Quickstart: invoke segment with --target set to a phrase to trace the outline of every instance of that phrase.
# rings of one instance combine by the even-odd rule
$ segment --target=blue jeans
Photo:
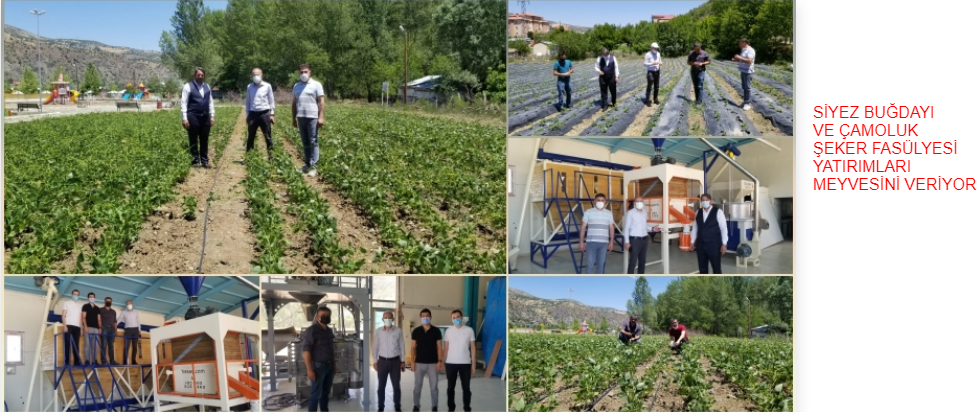
[[[632,343],[636,344],[640,344],[641,342],[641,338],[638,339],[633,342],[630,341],[630,338],[619,331],[619,339],[623,344],[627,345]]]
[[[315,168],[319,158],[318,136],[318,118],[297,117],[297,123],[304,150],[304,159],[306,167]]]
[[[750,104],[751,100],[751,87],[752,73],[744,73],[740,73],[742,85],[743,93],[743,104]]]
[[[605,270],[605,264],[608,251],[608,243],[586,242],[586,272],[590,274],[604,274]]]
[[[701,104],[703,100],[702,96],[703,94],[703,89],[705,78],[705,70],[698,71],[700,72],[691,71],[691,77],[694,88],[696,104]]]
[[[308,411],[312,412],[316,412],[318,407],[320,411],[327,411],[329,398],[335,372],[332,362],[313,362],[316,379],[312,384],[308,406]]]
[[[557,105],[559,109],[562,106],[569,108],[571,107],[571,98],[572,90],[571,85],[569,81],[566,82],[558,79],[557,84],[558,94],[558,98]]]

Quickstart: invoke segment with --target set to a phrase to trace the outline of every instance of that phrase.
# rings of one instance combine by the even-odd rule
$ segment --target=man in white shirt
[[[318,130],[324,123],[324,109],[325,103],[324,90],[321,84],[311,78],[311,71],[308,64],[302,64],[299,69],[300,81],[294,85],[293,92],[294,98],[292,104],[292,124],[299,129],[304,151],[304,157],[305,165],[301,171],[312,177],[316,176],[316,165],[319,159]]]
[[[79,352],[81,325],[83,324],[82,313],[82,305],[77,302],[79,298],[80,292],[76,289],[72,291],[71,300],[66,301],[63,305],[62,312],[62,319],[64,335],[63,365],[67,366],[72,364],[70,354],[74,353],[74,366],[81,366],[82,362],[79,356]]]
[[[714,274],[721,274],[721,260],[722,254],[726,253],[726,244],[728,240],[727,225],[723,211],[712,206],[712,196],[705,192],[701,197],[701,207],[698,211],[692,227],[691,236],[691,244],[697,255],[700,274],[709,274],[708,266],[712,266]]]
[[[608,101],[607,99],[609,91],[611,96],[611,106],[615,106],[617,97],[617,84],[619,80],[620,72],[618,62],[614,55],[610,54],[609,50],[605,48],[601,51],[603,55],[599,56],[595,64],[595,69],[599,76],[599,82],[601,93],[601,102],[602,110],[606,110],[608,106]]]
[[[183,127],[187,130],[190,143],[189,148],[190,153],[193,158],[192,163],[194,167],[210,168],[208,153],[208,140],[211,127],[215,122],[215,111],[210,87],[205,81],[205,70],[197,66],[194,70],[194,80],[184,85],[181,96],[181,110]]]
[[[463,316],[461,310],[455,310],[451,313],[453,325],[446,330],[444,337],[445,344],[447,384],[447,399],[449,411],[455,411],[456,407],[455,400],[455,387],[457,379],[460,375],[463,394],[463,410],[467,412],[471,411],[471,401],[470,380],[476,369],[475,333],[471,327],[462,324]]]
[[[644,209],[644,200],[641,196],[637,196],[633,201],[634,206],[626,214],[625,218],[624,233],[625,249],[629,252],[629,256],[627,268],[627,274],[634,274],[632,273],[644,274],[649,237],[648,235],[647,222],[648,213]],[[652,227],[652,232],[659,232],[660,228],[657,226]]]
[[[262,80],[263,71],[259,68],[254,68],[252,74],[252,81],[247,87],[247,95],[245,103],[245,107],[247,115],[248,135],[246,147],[246,151],[252,150],[254,146],[254,142],[258,129],[260,128],[264,136],[269,157],[271,158],[273,143],[271,136],[271,125],[275,123],[274,115],[275,105],[272,87],[270,84]]]
[[[645,55],[643,64],[646,68],[647,72],[647,86],[645,98],[645,105],[650,108],[653,103],[658,105],[659,102],[657,98],[660,84],[660,72],[662,61],[659,51],[659,45],[653,41],[650,47],[650,51]],[[650,101],[650,93],[652,97]],[[654,95],[652,93],[654,89]]]
[[[393,325],[394,316],[392,311],[385,311],[382,319],[384,325],[375,331],[373,345],[374,364],[373,368],[377,371],[379,384],[377,391],[377,400],[378,410],[384,410],[384,405],[386,398],[386,390],[388,375],[393,387],[393,401],[396,412],[401,410],[401,397],[400,378],[405,369],[405,340],[401,329]]]
[[[752,76],[754,72],[754,62],[756,55],[755,51],[748,43],[748,39],[740,39],[739,44],[741,51],[739,55],[734,55],[732,60],[738,63],[738,69],[741,75],[743,94],[743,110],[750,110],[751,94],[751,86]]]

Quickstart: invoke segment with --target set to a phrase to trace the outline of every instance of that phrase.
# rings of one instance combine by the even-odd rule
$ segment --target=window
[[[23,365],[25,364],[23,356],[24,332],[6,331],[5,336],[5,365]]]

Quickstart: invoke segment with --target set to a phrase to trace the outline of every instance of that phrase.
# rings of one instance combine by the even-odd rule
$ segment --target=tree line
[[[664,57],[684,57],[691,51],[694,43],[701,43],[704,49],[714,58],[728,59],[739,52],[739,39],[746,38],[757,53],[758,63],[791,63],[793,56],[793,0],[732,1],[712,0],[669,21],[657,23],[646,21],[620,26],[609,24],[596,25],[584,33],[565,31],[562,27],[542,35],[533,36],[538,40],[551,41],[559,51],[565,52],[571,60],[596,56],[603,48],[642,55],[648,51],[651,43],[657,42]]]
[[[254,67],[262,67],[265,80],[278,87],[291,87],[298,79],[298,65],[305,63],[310,65],[314,78],[319,80],[330,98],[354,98],[375,101],[381,97],[383,81],[390,82],[392,95],[404,79],[404,55],[407,42],[407,78],[411,80],[427,75],[443,75],[440,86],[445,93],[462,93],[471,97],[484,91],[497,101],[505,99],[505,57],[506,3],[498,0],[387,1],[295,2],[275,2],[244,0],[230,0],[225,9],[208,9],[201,0],[179,0],[171,20],[173,29],[161,34],[160,45],[164,65],[189,78],[195,65],[207,69],[208,82],[227,91],[241,91],[247,85]]]

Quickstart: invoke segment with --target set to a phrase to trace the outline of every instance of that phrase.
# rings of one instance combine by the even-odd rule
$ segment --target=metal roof
[[[183,316],[189,307],[188,297],[177,276],[58,276],[61,280],[58,289],[61,296],[70,295],[73,289],[78,289],[83,297],[90,292],[94,292],[100,304],[105,296],[111,296],[116,303],[123,303],[127,300],[132,300],[136,309],[163,314],[167,319],[178,316]],[[198,298],[198,305],[202,308],[210,306],[226,313],[241,309],[242,300],[252,301],[258,298],[258,292],[229,276],[204,276],[204,282]],[[4,289],[44,296],[45,294],[41,289],[35,286],[33,276],[3,276]],[[259,276],[246,276],[247,281],[259,284]]]
[[[712,157],[713,151],[697,138],[667,138],[663,145],[662,156],[675,158],[678,164],[690,166],[702,161],[703,151],[709,151]],[[610,148],[611,153],[623,150],[629,152],[645,155],[651,158],[655,153],[655,147],[652,142],[651,138],[580,138],[579,140]],[[738,147],[754,141],[754,138],[707,138],[714,146],[721,147],[729,143]]]

